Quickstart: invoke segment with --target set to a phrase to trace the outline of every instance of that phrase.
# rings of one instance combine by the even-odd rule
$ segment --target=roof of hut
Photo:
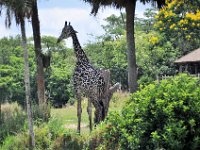
[[[175,61],[175,63],[181,63],[196,62],[200,62],[200,48],[197,49],[189,53],[184,56],[183,56]]]

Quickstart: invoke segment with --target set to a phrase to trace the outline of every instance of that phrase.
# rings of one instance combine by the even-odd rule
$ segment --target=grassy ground
[[[57,117],[61,119],[65,128],[74,131],[76,131],[77,127],[77,121],[78,123],[77,116],[77,105],[76,103],[72,106],[68,106],[68,104],[65,108],[57,109],[52,109],[51,112],[52,116]],[[128,93],[117,92],[116,94],[115,92],[111,100],[110,105],[109,112],[114,111],[120,111],[122,108],[125,102],[128,97]],[[81,132],[84,133],[89,133],[89,127],[87,109],[87,99],[84,99],[82,102],[82,115],[81,128]],[[94,113],[94,109],[93,107],[93,111]]]
[[[75,149],[79,150],[80,149],[84,149],[91,146],[95,147],[98,142],[101,129],[102,126],[100,124],[94,132],[90,133],[89,130],[89,126],[87,110],[87,100],[82,100],[82,110],[81,135],[77,134],[77,107],[76,103],[72,106],[67,106],[61,109],[52,109],[51,112],[52,119],[51,117],[48,123],[43,123],[39,121],[40,124],[37,126],[35,125],[34,129],[37,149]],[[9,134],[3,134],[5,138],[3,142],[4,144],[0,145],[0,150],[15,149],[28,149],[29,145],[28,135],[27,133],[27,129],[23,129],[26,123],[24,125],[25,119],[25,112],[23,112],[21,108],[15,109],[19,107],[17,104],[6,104],[2,106],[2,110],[5,111],[8,118],[5,122],[6,124],[4,130]],[[128,93],[121,93],[119,92],[114,94],[111,100],[110,105],[109,112],[114,111],[120,111],[124,105],[126,100],[128,97]],[[10,134],[10,130],[11,131],[16,134]],[[14,114],[10,111],[14,109]],[[13,118],[9,118],[10,115]],[[18,112],[16,116],[16,111]],[[94,113],[94,107],[93,110]]]

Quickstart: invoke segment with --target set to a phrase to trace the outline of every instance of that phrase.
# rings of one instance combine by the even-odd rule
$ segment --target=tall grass
[[[4,139],[5,138],[10,135],[14,135],[22,131],[24,131],[27,125],[26,120],[26,114],[22,109],[17,103],[7,103],[2,105],[2,109],[0,129],[0,143],[2,143]]]
[[[43,150],[41,149],[50,150],[54,150],[56,149],[61,150],[65,150],[69,149],[70,150],[74,149],[79,150],[85,149],[85,150],[89,149],[93,150],[94,148],[99,147],[99,149],[103,149],[103,145],[101,148],[102,135],[106,127],[105,123],[98,125],[95,130],[91,133],[89,131],[89,124],[87,110],[87,101],[86,99],[82,101],[82,120],[81,135],[77,134],[76,130],[77,126],[77,107],[76,102],[73,106],[69,105],[64,108],[60,109],[51,109],[51,117],[48,122],[44,122],[34,127],[36,146],[35,150]],[[29,149],[29,144],[28,133],[25,131],[20,133],[16,131],[16,135],[10,134],[5,139],[3,144],[0,149],[4,150],[11,149]],[[128,93],[117,92],[113,96],[111,100],[110,105],[109,112],[117,111],[121,111],[122,107],[123,107],[128,96]],[[7,117],[14,113],[19,114],[16,112],[23,112],[21,108],[16,104],[12,104],[12,109],[9,103],[3,106],[4,111],[12,113],[8,114]],[[15,109],[16,107],[20,110]],[[8,108],[5,106],[8,105]],[[93,110],[94,113],[94,107]],[[16,116],[18,115],[13,115]],[[18,130],[21,131],[23,130]]]

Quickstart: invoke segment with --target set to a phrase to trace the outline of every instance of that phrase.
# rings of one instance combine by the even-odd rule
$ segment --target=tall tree
[[[25,88],[26,102],[28,118],[29,132],[29,133],[31,140],[31,146],[34,147],[35,145],[35,141],[33,127],[32,114],[31,107],[31,103],[30,84],[30,78],[28,56],[27,41],[26,37],[25,22],[25,18],[29,18],[31,14],[31,10],[28,6],[29,1],[27,0],[12,0],[8,1],[4,0],[6,1],[1,1],[0,5],[1,5],[5,6],[7,10],[5,11],[7,12],[6,19],[6,27],[10,27],[11,25],[11,17],[14,16],[15,16],[15,20],[18,26],[19,24],[21,28],[22,44],[22,46],[24,50],[24,78]]]
[[[37,67],[37,93],[39,102],[39,106],[42,113],[43,120],[46,121],[47,121],[50,115],[50,109],[48,109],[47,98],[45,95],[45,88],[44,67],[48,67],[50,64],[48,61],[47,63],[45,57],[42,53],[41,39],[40,30],[40,24],[38,11],[37,0],[32,0],[32,17],[31,15],[32,21],[33,36],[34,42],[35,52]],[[49,61],[50,61],[50,59],[46,59]]]
[[[128,60],[128,77],[129,91],[132,93],[136,91],[137,89],[137,74],[136,57],[135,52],[136,54],[135,48],[134,29],[134,18],[135,14],[136,2],[138,0],[126,0],[128,1],[122,0],[85,0],[83,1],[87,2],[91,4],[93,8],[91,13],[96,14],[97,14],[98,10],[99,10],[100,6],[113,6],[117,8],[125,8],[126,14],[126,32],[127,38]],[[160,8],[161,6],[165,4],[165,0],[139,0],[144,4],[148,2],[152,2],[152,4],[156,4],[154,3],[157,2],[157,6]]]
[[[30,82],[30,75],[29,66],[28,57],[29,59],[28,53],[27,42],[25,28],[25,22],[23,18],[21,18],[20,24],[21,28],[22,42],[22,46],[24,50],[24,78],[25,86],[26,100],[27,110],[29,126],[29,132],[30,134],[32,147],[36,146],[35,145],[35,141],[33,127],[32,115],[31,106],[31,99]]]
[[[40,27],[39,17],[38,13],[37,0],[32,0],[32,12],[33,12],[31,17],[32,19],[32,25],[33,33],[34,43],[36,59],[37,67],[37,88],[39,104],[41,104],[41,105],[45,103],[45,88],[44,75],[44,71],[42,57],[41,48],[41,44]]]

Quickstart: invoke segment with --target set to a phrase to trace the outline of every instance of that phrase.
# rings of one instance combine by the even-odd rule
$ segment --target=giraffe
[[[78,102],[77,107],[77,111],[78,123],[77,130],[79,134],[80,132],[81,115],[82,111],[81,104],[82,96],[84,96],[88,98],[88,104],[87,111],[89,116],[89,120],[90,132],[92,129],[92,104],[94,105],[95,109],[95,114],[94,123],[97,124],[101,121],[104,120],[105,116],[104,107],[103,96],[105,92],[105,83],[101,70],[94,67],[93,67],[82,48],[78,40],[77,35],[76,36],[77,31],[74,30],[72,26],[65,21],[65,23],[61,33],[57,41],[57,43],[58,43],[64,39],[71,37],[73,42],[74,51],[77,59],[76,65],[74,70],[73,79],[74,90],[76,98]]]

